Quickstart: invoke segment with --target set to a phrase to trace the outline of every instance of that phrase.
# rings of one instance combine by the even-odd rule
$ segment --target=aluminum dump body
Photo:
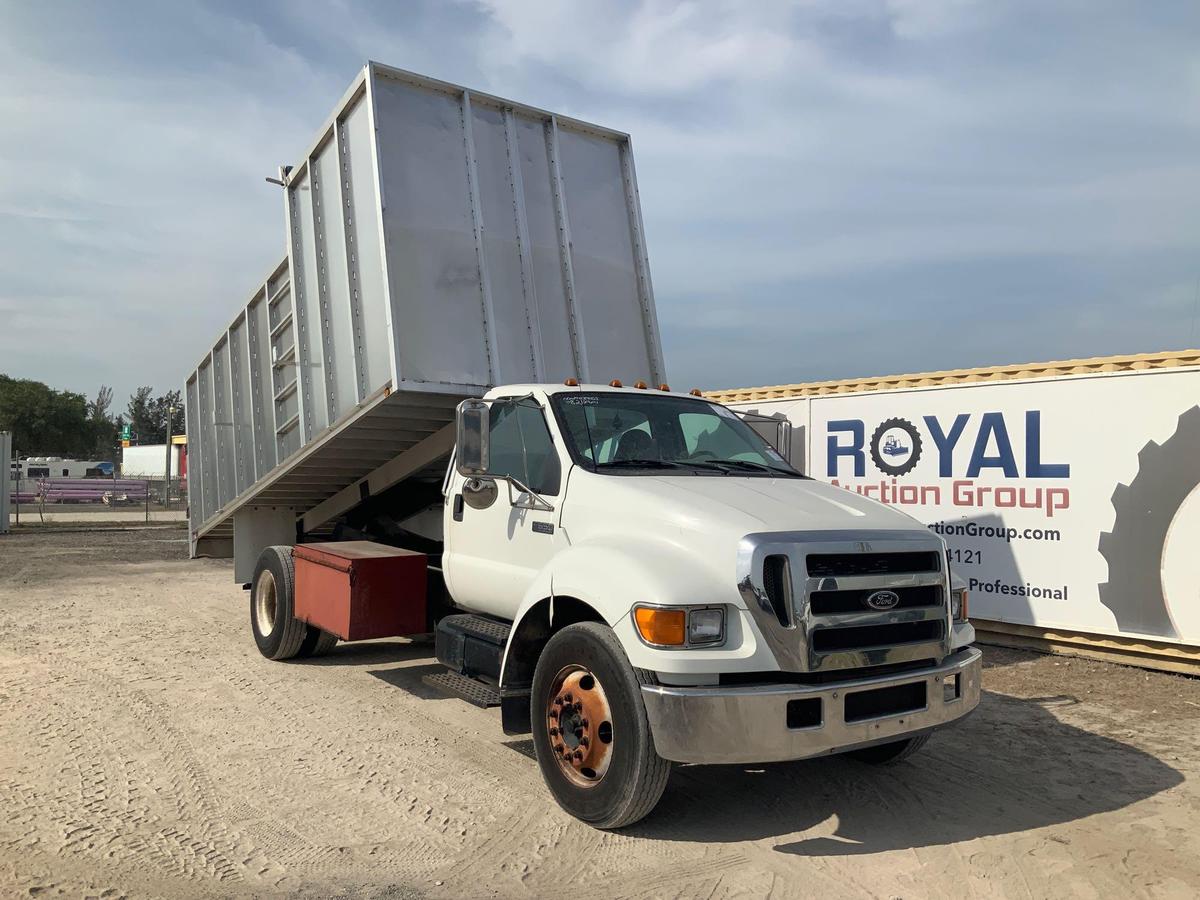
[[[193,551],[224,555],[232,535],[232,514],[241,509],[285,507],[303,514],[410,448],[446,444],[456,403],[498,384],[563,380],[665,380],[630,143],[627,135],[370,62],[356,79],[303,158],[285,177],[287,254],[267,275],[186,380],[187,427],[191,449],[189,509]]]

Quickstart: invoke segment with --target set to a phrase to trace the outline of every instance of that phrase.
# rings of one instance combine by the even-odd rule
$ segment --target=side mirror
[[[468,399],[460,403],[457,410],[456,445],[455,459],[457,471],[465,477],[479,477],[487,475],[490,465],[489,433],[490,429],[489,405],[482,400]]]

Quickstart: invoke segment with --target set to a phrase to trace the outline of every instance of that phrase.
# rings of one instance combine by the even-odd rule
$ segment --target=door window
[[[558,495],[561,468],[559,459],[541,409],[530,400],[492,403],[490,414],[490,472],[498,476],[510,475],[538,494],[553,496]]]

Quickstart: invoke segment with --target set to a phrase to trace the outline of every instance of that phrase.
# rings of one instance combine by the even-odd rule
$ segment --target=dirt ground
[[[121,523],[133,525],[147,522],[147,512],[144,508],[130,507],[111,508],[102,504],[50,504],[41,509],[35,506],[23,506],[20,515],[21,526],[60,525],[66,523],[85,523],[96,524]],[[163,509],[153,505],[148,512],[148,521],[153,523],[170,522],[184,522],[186,518],[186,509]]]
[[[1200,681],[1101,663],[986,648],[985,697],[977,713],[895,769],[876,769],[839,758],[754,768],[676,768],[663,801],[651,817],[621,833],[596,832],[561,813],[543,787],[528,742],[503,736],[497,714],[428,692],[419,678],[436,669],[429,647],[396,641],[340,646],[326,659],[301,663],[269,663],[258,654],[248,631],[248,603],[225,561],[187,561],[183,530],[162,526],[128,531],[41,531],[0,537],[0,896],[542,897],[575,893],[592,897],[1194,897],[1200,889]]]

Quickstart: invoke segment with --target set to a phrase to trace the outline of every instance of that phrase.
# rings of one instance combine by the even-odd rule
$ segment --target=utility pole
[[[166,440],[165,463],[165,472],[163,498],[164,508],[169,508],[172,453],[172,435],[173,415],[175,408],[172,404],[167,407],[166,422]]]

